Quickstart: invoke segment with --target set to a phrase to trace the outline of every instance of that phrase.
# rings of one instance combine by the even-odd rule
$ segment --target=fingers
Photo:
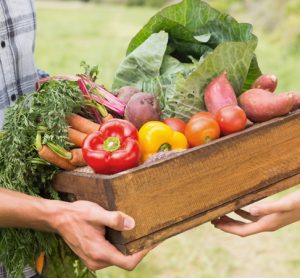
[[[270,203],[260,204],[258,204],[250,208],[250,213],[253,215],[257,216],[261,216],[268,215],[274,213],[282,213],[291,211],[300,207],[300,190],[293,192],[290,194],[281,199],[281,200]]]
[[[90,270],[94,271],[102,269],[113,265],[129,271],[133,270],[140,262],[144,257],[151,249],[148,249],[135,254],[130,256],[125,256],[119,251],[110,243],[105,239],[101,244],[101,248],[95,248],[89,255],[85,257],[84,263]]]
[[[144,250],[130,256],[125,256],[112,245],[107,241],[102,245],[103,250],[105,250],[100,256],[98,260],[100,264],[104,261],[110,265],[114,265],[126,270],[131,271],[135,268],[148,253],[151,249]]]
[[[225,232],[237,235],[243,237],[244,237],[262,232],[267,230],[264,224],[264,222],[257,221],[257,222],[250,223],[246,223],[232,219],[226,216],[222,216],[219,220],[215,221],[214,222],[215,227]]]
[[[110,255],[109,262],[117,266],[126,270],[131,271],[135,269],[137,265],[141,262],[144,257],[148,254],[149,250],[145,250],[137,253],[130,256],[126,256],[122,254],[114,248],[116,252],[112,252]]]
[[[238,210],[236,210],[235,213],[240,216],[244,218],[253,222],[257,221],[258,219],[259,221],[259,217],[255,216],[254,216],[248,212],[244,210],[240,209]]]
[[[84,262],[83,260],[83,262],[87,268],[91,271],[95,271],[99,270],[112,266],[111,264],[103,262],[93,262],[95,263],[88,262]]]
[[[97,221],[104,226],[106,226],[112,229],[119,231],[130,230],[134,228],[135,226],[135,222],[133,218],[121,212],[117,211],[108,211],[100,207],[99,208],[100,213],[94,216],[98,219],[95,220]]]
[[[262,204],[257,204],[249,209],[250,214],[254,216],[263,216],[275,213],[281,213],[291,211],[293,208],[293,203],[287,201],[283,199],[275,202]]]

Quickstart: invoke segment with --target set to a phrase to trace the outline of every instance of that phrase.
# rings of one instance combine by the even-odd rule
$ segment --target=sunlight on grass
[[[148,8],[128,8],[120,6],[92,5],[76,4],[78,5],[66,4],[62,6],[46,3],[38,2],[37,6],[38,10],[38,33],[36,51],[37,66],[44,69],[53,75],[58,74],[75,74],[81,71],[79,64],[83,60],[92,65],[100,64],[100,81],[109,87],[112,82],[114,72],[122,59],[125,56],[127,45],[130,39],[155,11]]]

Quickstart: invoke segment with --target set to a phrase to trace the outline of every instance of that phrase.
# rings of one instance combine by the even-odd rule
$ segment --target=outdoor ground
[[[115,268],[111,268],[99,272],[98,276],[102,278],[120,278],[124,277],[135,278],[180,278],[184,277],[223,278],[280,278],[284,277],[295,278],[300,276],[300,222],[273,233],[268,233],[246,238],[241,238],[226,234],[214,229],[211,224],[206,224],[168,240],[163,243],[146,258],[135,271],[129,273]],[[93,65],[99,63],[101,71],[101,81],[109,88],[116,68],[124,56],[129,40],[156,11],[152,8],[132,8],[117,6],[100,6],[70,2],[53,2],[37,0],[38,32],[36,50],[36,58],[37,66],[53,74],[74,74],[80,72],[79,64],[83,60]],[[268,35],[260,33],[259,26],[255,26],[260,38],[259,45],[257,52],[261,67],[264,72],[272,72],[278,75],[280,80],[280,91],[286,91],[296,89],[300,90],[300,80],[299,76],[300,68],[300,56],[288,53],[283,45],[270,39]]]

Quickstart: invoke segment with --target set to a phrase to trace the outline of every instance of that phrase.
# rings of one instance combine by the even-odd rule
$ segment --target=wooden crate
[[[77,200],[89,200],[97,203],[108,210],[120,210],[134,217],[137,226],[133,231],[119,232],[110,230],[106,233],[110,241],[121,251],[125,254],[131,254],[151,245],[232,211],[236,209],[300,183],[300,110],[282,118],[278,118],[268,122],[256,125],[242,132],[219,139],[206,145],[189,150],[175,157],[149,165],[143,165],[137,168],[111,176],[106,176],[75,172],[65,172],[58,175],[55,179],[53,185],[57,191],[67,193],[70,199]]]

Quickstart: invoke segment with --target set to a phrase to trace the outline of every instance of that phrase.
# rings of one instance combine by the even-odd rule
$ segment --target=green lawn
[[[263,278],[299,277],[300,269],[300,222],[272,234],[268,233],[248,238],[240,238],[226,234],[214,229],[209,223],[168,240],[163,243],[146,258],[135,271],[129,273],[115,268],[111,268],[99,272],[99,277],[120,278],[124,277],[137,278],[150,278],[157,277],[174,278],[178,277],[231,278],[250,278],[254,277]],[[101,82],[110,87],[114,72],[125,53],[126,48],[130,39],[156,10],[146,8],[131,8],[116,6],[104,6],[86,5],[78,3],[45,2],[39,1],[37,5],[38,19],[38,32],[36,50],[36,59],[37,65],[53,74],[74,74],[80,71],[79,65],[82,60],[86,60],[89,64],[99,64],[101,68]],[[278,74],[280,81],[280,91],[300,89],[300,79],[298,75],[300,71],[300,57],[288,54],[285,45],[269,39],[268,35],[260,34],[260,41],[257,53],[263,71]]]
[[[100,64],[101,74],[101,82],[110,87],[115,70],[125,54],[127,45],[130,39],[154,12],[154,10],[143,8],[125,8],[118,6],[107,6],[85,5],[80,3],[58,2],[37,2],[38,13],[38,33],[36,49],[36,54],[37,66],[46,70],[53,74],[74,74],[81,71],[79,65],[82,59],[92,65]]]

